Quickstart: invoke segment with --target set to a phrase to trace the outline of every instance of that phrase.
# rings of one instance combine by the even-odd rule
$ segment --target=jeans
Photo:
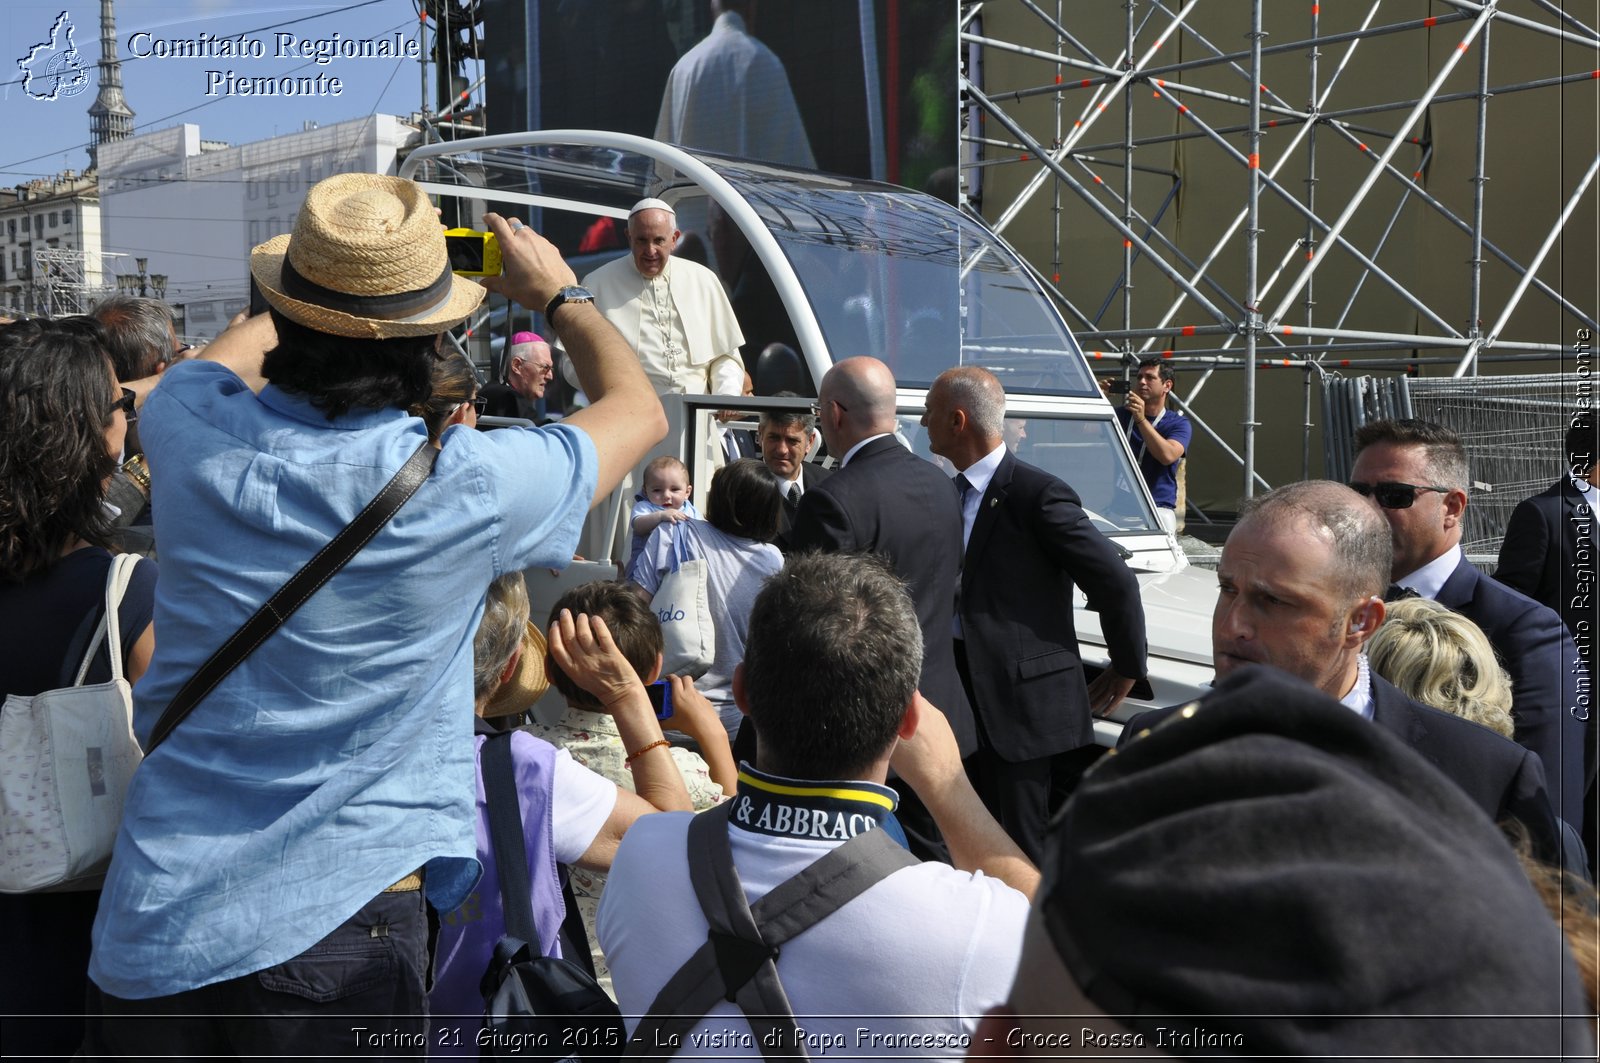
[[[428,1024],[427,993],[437,921],[421,890],[379,894],[321,941],[294,958],[255,973],[167,996],[129,1000],[107,995],[91,983],[85,1055],[93,1060],[152,1055],[174,1058],[224,1058],[262,1055],[315,1058],[326,1055],[381,1059],[416,1059],[427,1057]]]

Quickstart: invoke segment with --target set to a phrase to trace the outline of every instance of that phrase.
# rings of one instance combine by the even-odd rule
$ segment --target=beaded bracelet
[[[632,762],[646,753],[658,747],[669,746],[669,741],[664,738],[650,743],[635,752],[628,754],[624,761],[625,767],[631,767]]]

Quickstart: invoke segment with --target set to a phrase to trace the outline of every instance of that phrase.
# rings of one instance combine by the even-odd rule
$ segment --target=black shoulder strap
[[[495,857],[506,934],[529,945],[532,954],[539,955],[543,952],[534,922],[531,899],[531,889],[519,802],[515,780],[512,750],[512,732],[508,731],[487,739],[482,749],[481,759],[492,849]]]
[[[708,923],[708,940],[665,984],[635,1031],[629,1047],[678,1045],[720,999],[740,1005],[767,1059],[807,1059],[798,1026],[776,970],[776,960],[783,944],[825,919],[884,878],[921,862],[880,830],[870,830],[841,845],[749,906],[733,861],[727,826],[732,802],[727,802],[692,819],[688,836],[690,876]]]
[[[388,522],[429,476],[439,451],[431,442],[425,441],[370,503],[283,586],[202,665],[174,697],[155,726],[145,752],[148,756],[201,700],[336,573]]]

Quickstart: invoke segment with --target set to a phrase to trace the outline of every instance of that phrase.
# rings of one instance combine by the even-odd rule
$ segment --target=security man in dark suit
[[[831,470],[806,460],[813,445],[814,418],[804,413],[793,410],[775,410],[762,413],[757,432],[759,455],[775,479],[775,486],[782,499],[779,533],[774,542],[786,555],[791,549],[789,537],[800,500],[806,492],[831,474]],[[793,392],[779,392],[775,397],[795,397]]]
[[[1542,493],[1520,501],[1511,514],[1499,554],[1495,579],[1543,604],[1561,616],[1592,680],[1596,673],[1596,609],[1594,549],[1597,512],[1600,508],[1600,465],[1597,461],[1596,421],[1591,410],[1574,414],[1564,440],[1568,472]],[[1597,750],[1592,731],[1585,745],[1585,771],[1590,784],[1584,802],[1587,817],[1582,835],[1589,849],[1591,874],[1600,866],[1600,802],[1597,798],[1596,772]]]
[[[1584,755],[1588,734],[1587,676],[1572,638],[1554,611],[1480,573],[1466,558],[1460,546],[1468,483],[1467,455],[1454,431],[1430,422],[1409,419],[1371,422],[1357,430],[1350,486],[1370,499],[1373,507],[1390,525],[1393,544],[1391,594],[1410,592],[1438,601],[1479,625],[1512,679],[1515,740],[1540,756],[1557,814],[1576,826],[1584,821],[1584,796],[1588,783]]]
[[[1213,614],[1213,655],[1219,680],[1250,664],[1268,665],[1311,683],[1352,710],[1390,731],[1456,783],[1496,822],[1509,817],[1522,823],[1541,858],[1559,862],[1562,836],[1546,792],[1544,773],[1538,756],[1485,727],[1415,702],[1369,669],[1363,647],[1384,619],[1383,593],[1393,561],[1391,541],[1381,517],[1350,488],[1326,480],[1290,484],[1243,503],[1240,519],[1224,545],[1218,569],[1219,595]],[[1123,737],[1135,736],[1173,709],[1133,717]]]
[[[914,455],[894,434],[897,426],[894,377],[884,362],[867,356],[841,360],[823,376],[818,392],[819,425],[829,453],[841,459],[836,473],[803,492],[789,537],[793,550],[877,552],[887,558],[894,572],[909,585],[925,644],[919,691],[948,718],[963,759],[976,751],[977,739],[972,712],[957,671],[950,635],[962,554],[960,510],[955,487],[936,467]],[[915,852],[925,859],[946,857],[932,820],[908,788],[897,787],[902,797],[898,815]]]
[[[1573,636],[1592,678],[1595,673],[1595,607],[1593,549],[1600,468],[1596,461],[1595,421],[1591,412],[1583,411],[1573,417],[1564,441],[1568,471],[1547,489],[1518,503],[1509,518],[1494,578],[1559,613]],[[1588,542],[1589,562],[1579,566],[1580,540]],[[1586,578],[1580,575],[1580,567],[1591,574]]]
[[[1145,622],[1138,583],[1109,540],[1093,528],[1075,492],[1059,478],[1017,459],[1004,442],[1005,393],[989,371],[971,366],[947,370],[930,387],[923,421],[932,451],[956,466],[965,550],[955,628],[956,661],[978,724],[978,751],[968,764],[977,789],[994,816],[1032,860],[1042,859],[1054,757],[1078,750],[1097,755],[1090,713],[1108,714],[1146,672]],[[1086,686],[1074,624],[1074,585],[1081,586],[1098,609],[1112,664]]]

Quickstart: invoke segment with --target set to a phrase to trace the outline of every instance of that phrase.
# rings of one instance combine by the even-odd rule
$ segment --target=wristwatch
[[[143,454],[139,454],[125,460],[122,469],[142,490],[147,497],[150,495],[151,483],[147,462]]]
[[[561,288],[550,301],[545,309],[544,315],[547,321],[553,323],[553,315],[558,308],[569,302],[577,303],[581,302],[592,303],[594,299],[593,293],[588,289],[581,286],[574,285]]]

